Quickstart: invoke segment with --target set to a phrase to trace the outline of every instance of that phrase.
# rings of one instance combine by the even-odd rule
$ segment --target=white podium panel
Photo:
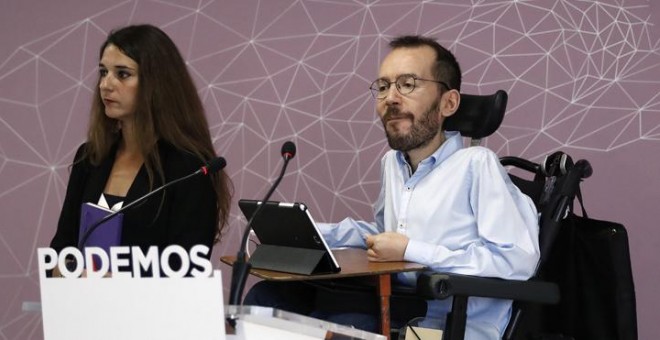
[[[51,340],[124,339],[209,339],[226,339],[221,274],[217,269],[211,277],[157,278],[139,278],[121,277],[99,278],[46,278],[43,274],[40,279],[43,322],[45,339]]]

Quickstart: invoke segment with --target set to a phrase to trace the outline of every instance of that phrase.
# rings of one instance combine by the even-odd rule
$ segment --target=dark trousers
[[[342,289],[337,289],[336,285],[324,283],[261,281],[253,286],[247,294],[243,304],[269,307],[309,316],[334,323],[340,324],[375,333],[379,333],[379,300],[373,287],[366,287],[362,289]],[[426,301],[417,298],[403,302],[394,296],[391,303],[391,324],[394,329],[404,326],[409,319],[420,316],[424,316],[426,312]]]

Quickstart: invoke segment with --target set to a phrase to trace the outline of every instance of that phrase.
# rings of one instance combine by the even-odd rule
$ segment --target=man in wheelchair
[[[446,131],[443,122],[456,112],[461,101],[461,71],[455,57],[433,39],[419,36],[401,36],[390,42],[391,51],[382,62],[378,79],[372,83],[370,89],[376,102],[376,110],[382,122],[391,149],[381,160],[381,190],[374,207],[374,222],[358,221],[348,218],[336,224],[319,225],[330,247],[365,247],[370,261],[410,261],[423,264],[436,271],[497,278],[526,280],[534,274],[540,256],[538,240],[539,232],[537,211],[533,202],[513,184],[495,153],[483,147],[464,147],[463,138],[457,131]],[[344,312],[318,305],[317,289],[310,285],[261,281],[248,293],[244,303],[248,305],[264,305],[310,315],[376,332],[379,315],[357,304],[346,306]],[[466,339],[500,339],[510,318],[511,301],[486,298],[473,298],[468,301]],[[445,317],[451,308],[451,300],[428,300],[426,314],[428,323],[437,328],[444,328]],[[415,286],[417,276],[413,273],[402,273],[395,278],[398,284]],[[393,319],[398,311],[392,310],[392,323],[408,321]]]

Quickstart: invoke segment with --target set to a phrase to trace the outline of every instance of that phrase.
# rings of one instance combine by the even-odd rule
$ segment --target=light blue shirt
[[[337,224],[318,224],[330,247],[348,246],[365,248],[364,235],[390,231],[408,235],[409,241],[403,260],[424,264],[435,271],[513,279],[527,279],[533,275],[540,255],[538,243],[538,217],[532,200],[520,192],[510,180],[495,153],[483,147],[464,148],[462,138],[457,132],[446,132],[446,141],[430,156],[421,162],[413,174],[402,152],[391,150],[381,160],[381,190],[374,207],[376,222],[370,223],[348,218]],[[509,320],[511,309],[511,301],[483,298],[469,298],[468,303],[468,322],[466,333],[467,339],[492,339],[501,337]],[[426,318],[438,319],[436,327],[444,328],[445,315],[451,308],[451,300],[430,300]],[[397,277],[404,284],[414,285],[416,276],[408,274]]]

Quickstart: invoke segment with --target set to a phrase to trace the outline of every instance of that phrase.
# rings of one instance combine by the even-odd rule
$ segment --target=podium
[[[161,278],[51,278],[41,277],[41,307],[45,339],[51,340],[116,339],[169,339],[174,340],[185,339],[250,340],[275,339],[300,340],[323,339],[345,339],[384,340],[384,336],[272,308],[249,306],[223,306],[221,272],[216,270],[211,277]],[[235,333],[225,324],[227,317],[236,320]]]
[[[227,340],[257,340],[261,339],[278,340],[343,339],[386,340],[385,336],[313,318],[268,307],[248,306],[235,306],[229,305],[224,308],[227,317],[236,320],[235,334],[227,334]]]
[[[344,339],[385,340],[384,336],[308,317],[271,308],[250,306],[222,306],[222,285],[220,272],[216,271],[211,278],[146,278],[142,279],[122,278],[87,279],[41,278],[42,296],[41,306],[45,338],[51,340],[102,339],[177,339],[259,340],[266,339],[308,340],[315,339]],[[225,333],[232,328],[225,325],[226,316],[237,321],[234,335]]]

